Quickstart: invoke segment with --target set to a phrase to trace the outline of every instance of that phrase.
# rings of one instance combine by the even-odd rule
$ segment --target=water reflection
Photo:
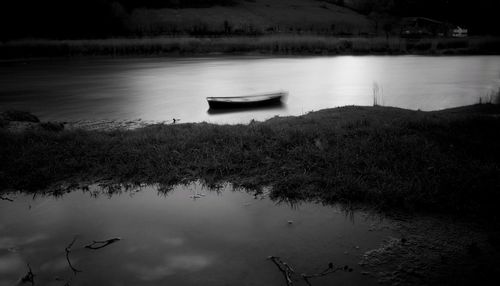
[[[188,272],[197,272],[207,267],[215,261],[212,257],[194,254],[195,255],[188,255],[168,256],[164,258],[161,264],[152,266],[131,263],[125,266],[133,273],[135,273],[140,280],[149,281],[156,281],[161,280],[171,275]]]
[[[467,56],[439,57],[417,56],[340,56],[335,57],[276,57],[270,58],[250,57],[178,58],[153,58],[98,60],[67,60],[35,61],[26,63],[0,63],[0,103],[3,108],[12,108],[31,111],[45,120],[69,121],[95,119],[107,119],[126,120],[139,118],[156,121],[169,121],[173,118],[179,118],[184,122],[244,123],[252,119],[261,120],[278,115],[298,115],[314,110],[347,105],[373,105],[373,84],[377,83],[383,90],[383,97],[386,105],[413,109],[434,110],[477,103],[480,97],[485,97],[500,86],[500,56]],[[264,94],[276,90],[288,90],[287,109],[251,110],[243,112],[213,115],[206,112],[208,105],[205,97],[218,96],[237,96],[253,94]]]
[[[18,256],[14,254],[10,253],[5,253],[0,255],[0,272],[1,276],[7,275],[13,273],[11,272],[16,272],[20,269],[21,269],[25,266],[23,260]]]
[[[277,114],[284,112],[286,109],[286,104],[282,102],[277,103],[266,106],[261,106],[257,108],[253,107],[247,108],[234,108],[214,109],[210,108],[207,110],[207,114],[212,115],[222,115],[232,113],[243,113],[256,112],[254,111],[261,112],[273,112]]]
[[[168,191],[159,191],[158,186],[147,186],[126,190],[116,186],[104,189],[94,184],[85,190],[71,192],[57,197],[17,194],[14,202],[0,201],[0,224],[3,230],[0,245],[0,284],[12,285],[26,274],[28,262],[39,285],[58,285],[69,281],[71,285],[156,285],[160,284],[183,285],[219,285],[223,282],[229,285],[274,285],[283,283],[282,276],[266,258],[271,255],[279,256],[305,273],[316,273],[330,262],[353,267],[355,271],[321,278],[327,283],[374,284],[370,277],[362,276],[357,265],[364,251],[376,247],[391,233],[387,230],[371,232],[373,225],[387,223],[377,218],[370,217],[362,212],[355,212],[348,218],[340,207],[324,206],[307,202],[295,204],[293,208],[286,204],[277,204],[267,197],[267,191],[258,195],[236,190],[228,185],[212,191],[197,183],[184,186],[177,186]],[[122,237],[119,241],[93,251],[85,247],[95,241],[103,241],[114,237]]]
[[[27,236],[13,238],[15,237],[10,237],[6,236],[0,237],[0,248],[8,249],[10,250],[14,250],[14,246],[18,248],[23,246],[28,245],[41,241],[48,239],[47,235],[39,233],[38,233]]]

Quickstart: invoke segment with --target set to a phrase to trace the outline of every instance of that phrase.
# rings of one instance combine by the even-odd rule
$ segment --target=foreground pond
[[[28,263],[32,270],[36,285],[63,285],[66,281],[73,285],[286,285],[283,275],[267,257],[273,255],[292,265],[298,274],[292,277],[297,285],[306,285],[300,277],[301,273],[322,273],[331,261],[335,266],[349,265],[354,271],[342,271],[310,280],[313,285],[376,284],[376,278],[365,275],[358,264],[366,251],[378,247],[391,233],[385,226],[384,220],[360,212],[348,213],[337,207],[330,207],[312,203],[303,203],[292,206],[285,203],[277,204],[264,195],[258,196],[226,187],[217,192],[206,190],[196,183],[186,186],[180,186],[165,194],[154,187],[146,187],[138,191],[129,191],[107,197],[98,186],[91,186],[90,191],[74,191],[61,197],[12,194],[13,202],[0,199],[0,285],[13,285],[28,274]],[[95,240],[103,240],[119,237],[121,240],[96,250],[84,248]],[[65,250],[68,246],[70,251],[67,258]]]
[[[141,118],[146,120],[171,122],[174,117],[184,122],[245,123],[252,119],[263,120],[276,115],[300,115],[309,111],[348,105],[373,105],[375,92],[378,104],[412,109],[435,110],[478,103],[480,99],[488,102],[490,94],[497,91],[500,85],[500,56],[456,56],[444,57],[422,56],[340,56],[336,57],[222,57],[200,58],[165,58],[44,60],[25,62],[0,62],[0,105],[4,109],[18,109],[32,112],[43,120],[60,121],[93,120],[128,120]],[[207,113],[208,107],[206,96],[235,96],[273,92],[279,90],[289,91],[289,97],[284,107],[222,114]]]

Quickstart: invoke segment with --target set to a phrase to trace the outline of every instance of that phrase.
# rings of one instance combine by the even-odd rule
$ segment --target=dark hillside
[[[130,9],[137,8],[205,8],[215,6],[231,6],[236,5],[240,1],[244,0],[118,0],[117,2],[121,3],[125,7]]]
[[[298,0],[147,0],[76,0],[72,1],[56,0],[39,1],[35,0],[11,0],[0,3],[0,41],[25,38],[78,39],[121,37],[133,37],[174,35],[209,36],[257,35],[275,33],[317,34],[339,36],[366,36],[381,35],[385,33],[397,36],[400,30],[398,24],[403,17],[426,17],[468,28],[471,35],[500,35],[495,22],[500,6],[499,1],[477,0],[472,3],[464,0],[451,1],[447,0]]]
[[[26,38],[77,39],[173,35],[253,35],[272,32],[338,34],[369,33],[372,29],[372,23],[367,17],[344,7],[316,0],[291,0],[287,1],[271,0],[149,0],[145,1],[131,0],[76,0],[72,1],[54,0],[41,1],[31,0],[9,1],[0,3],[0,40],[8,40]]]
[[[216,5],[233,5],[237,3],[232,0],[168,0],[164,1],[154,0],[139,1],[135,0],[75,0],[71,1],[55,0],[38,1],[34,0],[7,0],[0,3],[0,40],[17,38],[99,38],[128,35],[127,23],[130,12],[137,8],[162,8],[169,7],[173,8],[204,7],[210,7]]]
[[[450,1],[452,0],[345,0],[343,4],[364,14],[373,16],[382,15],[400,17],[412,17],[416,16],[433,18],[442,21],[464,26],[470,29],[473,34],[492,34],[496,35],[500,34],[498,27],[497,20],[500,9],[500,2],[492,0],[478,0],[474,1],[458,0]],[[329,2],[340,2],[337,0],[326,0]]]

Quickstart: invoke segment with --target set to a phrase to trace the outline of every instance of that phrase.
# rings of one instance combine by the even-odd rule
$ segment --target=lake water
[[[347,105],[373,105],[374,84],[378,86],[377,96],[379,104],[412,109],[435,110],[477,103],[481,97],[485,99],[500,87],[500,56],[452,56],[442,57],[420,56],[339,56],[335,57],[250,57],[94,59],[52,60],[42,60],[23,62],[0,62],[0,109],[17,109],[30,111],[45,120],[73,121],[80,120],[124,120],[139,119],[157,121],[171,121],[174,117],[186,122],[245,123],[252,119],[263,120],[276,115],[300,115],[309,111]],[[282,90],[288,91],[289,95],[285,107],[220,114],[207,114],[208,106],[205,98],[209,96],[234,96],[265,93]]]
[[[354,269],[351,273],[342,271],[311,280],[313,285],[376,285],[374,278],[363,274],[359,262],[364,252],[379,247],[392,232],[385,227],[386,221],[363,212],[346,213],[339,207],[308,203],[293,205],[273,202],[265,195],[258,196],[226,186],[218,191],[206,190],[196,183],[186,186],[179,186],[165,194],[152,186],[108,196],[97,186],[91,186],[89,191],[74,191],[61,197],[9,194],[13,202],[0,199],[0,285],[13,285],[28,272],[28,263],[34,275],[36,285],[88,285],[286,285],[283,275],[271,261],[266,259],[270,255],[279,256],[296,270],[295,285],[306,285],[300,278],[301,273],[319,273],[327,268],[330,261],[336,266],[348,265]],[[94,240],[104,240],[116,237],[121,240],[97,250],[83,248]],[[65,249],[76,236],[67,259]]]

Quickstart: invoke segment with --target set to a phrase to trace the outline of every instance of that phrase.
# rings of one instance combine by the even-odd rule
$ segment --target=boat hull
[[[260,96],[254,96],[232,97],[211,97],[207,98],[208,104],[211,109],[223,109],[246,108],[255,108],[259,107],[280,105],[282,104],[282,100],[285,95],[284,93],[275,94]]]

